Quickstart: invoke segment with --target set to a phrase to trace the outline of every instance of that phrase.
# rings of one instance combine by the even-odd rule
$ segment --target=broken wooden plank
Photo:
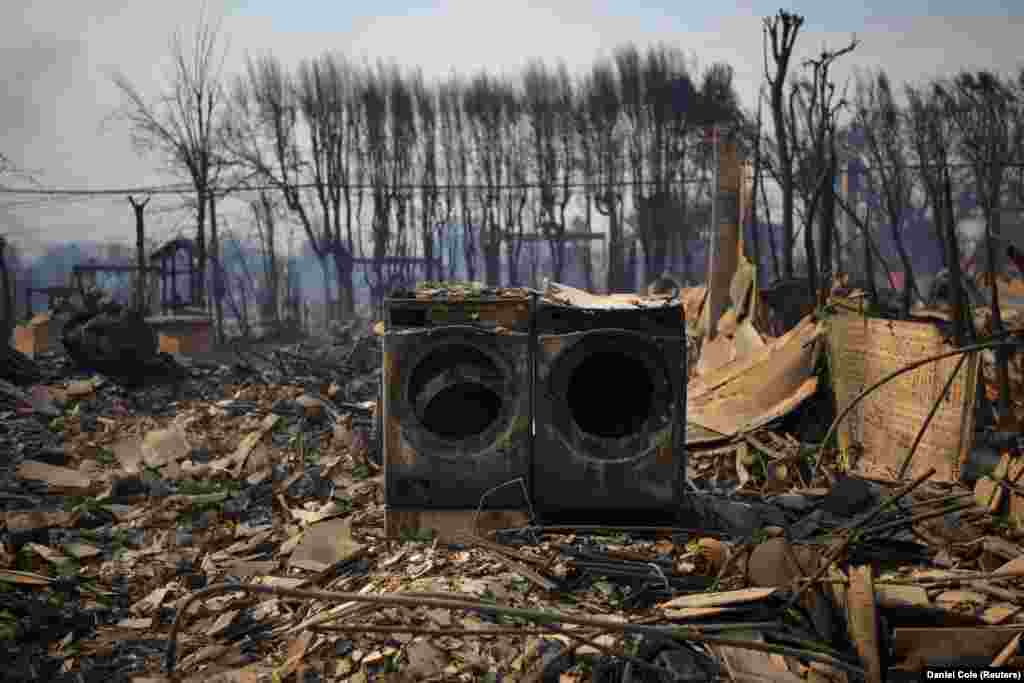
[[[850,568],[849,576],[850,584],[847,593],[847,611],[849,631],[865,670],[865,682],[870,683],[881,683],[883,679],[880,657],[877,609],[876,609],[873,570],[869,564]]]
[[[991,668],[995,668],[1004,666],[1010,658],[1014,656],[1019,650],[1021,637],[1021,634],[1017,634],[1000,652],[992,662],[990,666]]]
[[[751,588],[714,593],[703,593],[679,596],[659,605],[660,609],[681,609],[701,607],[721,607],[759,601],[767,598],[777,591],[777,587],[766,587],[762,588]]]

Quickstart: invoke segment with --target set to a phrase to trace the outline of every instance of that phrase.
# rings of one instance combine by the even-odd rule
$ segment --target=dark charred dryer
[[[532,468],[535,506],[543,519],[555,521],[674,521],[684,469],[673,448],[673,422],[686,360],[680,335],[683,325],[679,304],[647,307],[612,307],[596,310],[545,303],[538,305],[536,321],[538,336],[535,416],[536,420],[535,453]]]
[[[528,327],[528,301],[387,301],[388,327],[383,340],[383,444],[387,507],[390,512],[404,510],[475,509],[488,491],[485,508],[522,508],[526,503],[521,486],[500,486],[519,477],[528,485],[530,448],[530,357]]]

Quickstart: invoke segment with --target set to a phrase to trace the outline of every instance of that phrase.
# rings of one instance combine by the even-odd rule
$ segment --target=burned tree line
[[[1000,270],[999,223],[1004,207],[1020,203],[1023,71],[1015,78],[985,72],[960,74],[919,84],[894,85],[883,71],[859,74],[852,87],[838,87],[832,75],[859,41],[800,60],[797,55],[803,17],[782,11],[764,21],[764,87],[756,115],[741,108],[726,63],[700,69],[676,47],[623,45],[579,74],[535,59],[515,75],[457,74],[434,80],[390,62],[358,63],[332,52],[288,68],[272,54],[248,58],[241,74],[225,75],[219,66],[216,28],[204,25],[191,46],[174,42],[175,70],[162,97],[150,102],[123,77],[116,81],[127,97],[125,112],[141,145],[160,154],[192,184],[200,266],[218,250],[217,204],[236,191],[261,188],[261,213],[252,213],[262,254],[278,251],[267,218],[299,227],[322,268],[327,299],[339,301],[342,316],[354,311],[356,288],[368,288],[374,298],[409,279],[450,279],[459,265],[468,279],[513,285],[525,283],[524,235],[545,243],[554,279],[562,278],[572,237],[606,227],[605,280],[585,284],[613,291],[631,290],[629,259],[640,247],[648,277],[679,267],[700,277],[695,255],[709,223],[713,153],[705,131],[713,124],[738,135],[746,158],[757,157],[750,224],[759,225],[745,240],[763,283],[802,277],[819,303],[838,274],[855,274],[873,296],[880,288],[899,290],[901,315],[923,294],[916,253],[925,242],[937,248],[954,284],[967,246],[956,225],[967,216],[962,195],[974,195],[993,247],[988,267]],[[837,189],[844,175],[865,192],[854,195]],[[218,304],[227,286],[214,287]],[[264,266],[266,288],[275,276]],[[853,161],[862,173],[847,174]]]
[[[775,281],[805,278],[808,296],[822,305],[834,285],[834,274],[842,273],[867,292],[875,311],[894,317],[908,318],[915,303],[934,303],[927,286],[937,272],[944,280],[957,342],[964,345],[975,330],[969,304],[990,306],[992,333],[1003,333],[998,281],[1006,277],[1007,258],[1021,238],[1019,221],[1003,230],[1007,212],[1021,214],[1024,200],[1024,68],[1013,74],[966,70],[917,83],[894,84],[884,69],[858,72],[850,87],[837,87],[829,69],[860,45],[857,40],[796,64],[792,58],[804,17],[782,11],[764,20],[765,86],[761,97],[768,105],[772,126],[762,129],[760,107],[757,119],[741,129],[758,162],[752,194],[767,222],[767,235],[751,230],[751,251],[761,264],[762,238],[769,239]],[[1000,348],[997,362],[1001,413],[1006,414],[1009,400],[1008,351]],[[777,252],[765,180],[771,181],[781,208],[781,255]],[[960,226],[965,219],[979,220],[983,230],[970,241]],[[967,296],[976,284],[982,284],[982,299]],[[962,271],[965,263],[973,264],[974,278]]]
[[[624,264],[628,230],[642,246],[647,271],[660,271],[686,256],[686,216],[708,191],[690,186],[709,182],[708,154],[702,145],[702,127],[713,122],[732,123],[741,117],[729,66],[717,63],[700,72],[678,49],[658,44],[645,50],[626,44],[582,74],[570,74],[566,66],[532,61],[516,76],[481,73],[428,80],[421,73],[389,63],[358,64],[335,52],[306,60],[291,70],[272,55],[250,57],[239,75],[221,73],[216,28],[205,24],[190,47],[178,39],[173,43],[175,67],[162,97],[149,101],[123,76],[115,81],[126,96],[125,114],[142,148],[158,153],[192,184],[200,269],[218,247],[217,204],[234,190],[265,187],[280,220],[298,225],[324,270],[325,287],[340,299],[344,315],[354,310],[354,288],[366,286],[375,297],[414,276],[429,280],[451,277],[457,260],[469,279],[516,284],[524,282],[522,235],[536,235],[546,244],[556,280],[566,267],[566,233],[593,233],[596,221],[608,221],[607,281],[587,283],[612,290],[630,289]],[[355,269],[354,259],[365,259],[368,268]]]
[[[706,155],[699,148],[699,127],[714,120],[729,122],[740,116],[729,67],[714,64],[698,82],[680,51],[659,45],[644,53],[629,45],[576,78],[564,67],[532,61],[518,78],[480,73],[427,83],[420,73],[403,71],[393,64],[355,65],[341,55],[329,54],[302,63],[293,74],[271,55],[249,60],[244,74],[233,81],[222,141],[226,159],[278,190],[290,217],[301,225],[319,259],[333,267],[337,288],[351,311],[352,287],[365,283],[375,295],[413,276],[417,258],[423,258],[421,276],[428,280],[450,277],[451,257],[446,272],[442,236],[456,229],[467,276],[497,286],[506,272],[508,284],[521,283],[521,235],[541,235],[549,245],[554,278],[559,278],[566,264],[565,238],[579,212],[584,232],[592,232],[595,216],[607,216],[611,244],[606,288],[627,288],[623,275],[625,206],[633,207],[635,232],[645,251],[648,270],[664,270],[672,247],[680,254],[683,244],[674,244],[671,226],[680,231],[689,197],[685,180],[707,170]],[[371,258],[363,283],[354,282],[353,258]],[[663,216],[676,207],[678,224]]]

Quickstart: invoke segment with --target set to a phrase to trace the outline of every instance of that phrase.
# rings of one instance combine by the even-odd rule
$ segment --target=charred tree
[[[769,88],[771,110],[774,126],[777,155],[777,170],[782,190],[782,244],[783,277],[788,280],[794,278],[794,198],[795,192],[793,163],[786,114],[785,83],[793,50],[798,33],[804,22],[804,17],[780,9],[777,15],[764,19],[764,69]],[[774,71],[769,72],[768,55],[769,44]]]
[[[146,250],[145,245],[145,209],[151,198],[151,196],[140,202],[129,196],[128,200],[133,210],[136,228],[136,261],[137,273],[135,297],[135,309],[141,313],[145,314],[147,306],[148,279]]]
[[[218,51],[218,27],[201,18],[191,44],[186,47],[180,33],[175,33],[170,44],[174,67],[167,89],[155,103],[150,103],[136,87],[122,74],[115,74],[113,81],[127,101],[120,115],[131,125],[134,143],[141,151],[157,153],[167,161],[172,171],[186,174],[195,194],[197,229],[195,242],[200,276],[194,280],[193,302],[205,302],[205,279],[207,252],[206,237],[206,206],[216,185],[218,166],[217,156],[219,141],[217,131],[222,122],[226,100],[220,80],[223,56]]]
[[[903,317],[908,317],[916,288],[913,263],[903,235],[903,231],[911,204],[913,184],[908,164],[904,113],[894,100],[889,80],[884,71],[880,71],[872,77],[858,81],[856,113],[857,122],[864,139],[867,155],[871,165],[868,175],[869,183],[881,197],[883,210],[890,229],[892,238],[903,268],[905,277],[902,295],[901,313]]]
[[[959,134],[959,146],[961,153],[969,162],[985,220],[984,246],[987,258],[988,284],[991,289],[992,332],[997,335],[1004,332],[997,275],[1005,258],[996,250],[994,236],[1000,234],[1001,215],[1008,168],[1015,150],[1020,149],[1024,126],[1020,116],[1020,100],[1012,87],[990,72],[982,71],[975,74],[967,72],[959,74],[949,86],[939,85],[937,89],[946,105],[946,113],[954,122]],[[1012,418],[1009,370],[1009,349],[1000,346],[996,351],[996,367],[999,390],[998,411],[1003,420]]]
[[[951,191],[951,152],[953,131],[950,122],[945,116],[937,93],[908,86],[906,92],[908,100],[907,119],[911,143],[917,159],[920,179],[932,212],[932,218],[942,249],[943,262],[949,273],[950,303],[953,309],[954,327],[954,339],[959,347],[967,343],[967,304],[961,272],[961,252]]]

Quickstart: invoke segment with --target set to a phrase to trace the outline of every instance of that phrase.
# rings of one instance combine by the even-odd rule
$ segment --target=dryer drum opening
[[[603,438],[619,438],[640,432],[651,413],[655,389],[654,381],[646,364],[633,356],[621,351],[605,350],[588,354],[569,375],[566,400],[573,419],[583,432]],[[609,400],[609,390],[614,394],[614,400]]]
[[[450,441],[460,441],[483,433],[498,419],[502,411],[506,380],[503,372],[486,354],[468,344],[450,344],[432,351],[416,366],[410,378],[409,394],[416,416],[423,427],[437,436]]]

